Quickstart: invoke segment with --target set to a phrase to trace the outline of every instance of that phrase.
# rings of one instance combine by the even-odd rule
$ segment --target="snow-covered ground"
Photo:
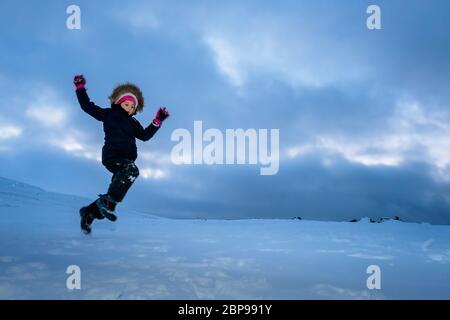
[[[450,227],[392,221],[376,224],[363,221],[357,223],[290,220],[172,220],[130,211],[123,206],[119,206],[119,220],[114,223],[105,220],[94,222],[93,235],[87,236],[80,233],[78,209],[90,200],[83,198],[52,193],[24,184],[0,178],[0,299],[278,299],[450,299]],[[78,265],[81,270],[81,290],[69,290],[66,286],[68,265]],[[378,265],[381,270],[381,289],[368,290],[366,281],[369,276],[366,272],[368,265]]]

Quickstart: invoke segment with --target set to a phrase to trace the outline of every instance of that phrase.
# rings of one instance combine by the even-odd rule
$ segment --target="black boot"
[[[97,205],[100,213],[102,215],[111,221],[116,221],[117,217],[114,212],[117,202],[112,199],[108,194],[104,194],[106,195],[99,195],[99,199],[96,202]]]
[[[100,210],[97,204],[97,200],[95,200],[90,204],[87,206],[87,210],[93,215],[95,219],[97,219],[101,220],[105,218],[103,214],[100,213]]]
[[[79,212],[80,214],[81,221],[80,222],[80,226],[84,234],[90,234],[92,230],[91,228],[91,224],[92,224],[95,218],[93,214],[88,210],[88,207],[82,207]]]

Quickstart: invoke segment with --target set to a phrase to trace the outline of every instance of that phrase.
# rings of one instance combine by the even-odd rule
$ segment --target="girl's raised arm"
[[[82,109],[87,113],[99,121],[103,121],[106,113],[106,109],[99,107],[95,103],[91,101],[86,91],[85,84],[86,86],[86,80],[83,75],[76,75],[73,82],[76,88],[76,93],[78,101]]]

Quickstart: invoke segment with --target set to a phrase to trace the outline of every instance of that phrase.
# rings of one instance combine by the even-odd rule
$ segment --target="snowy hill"
[[[90,200],[79,197],[47,192],[39,188],[0,177],[0,299],[278,299],[450,299],[450,227],[388,221],[374,225],[365,220],[355,223],[290,220],[172,220],[130,211],[124,206],[119,206],[119,220],[114,223],[105,220],[94,222],[92,236],[84,236],[79,229],[78,209]],[[66,286],[68,265],[78,265],[81,270],[81,290],[68,290]],[[378,265],[381,271],[381,289],[368,290],[366,283],[369,276],[366,272],[369,265]]]

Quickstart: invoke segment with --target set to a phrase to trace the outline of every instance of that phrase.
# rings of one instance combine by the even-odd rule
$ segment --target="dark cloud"
[[[127,198],[130,203],[139,203],[138,199],[144,197],[148,200],[148,204],[138,204],[139,208],[148,211],[152,208],[150,213],[180,218],[198,217],[203,218],[233,219],[238,218],[290,218],[298,216],[308,219],[344,221],[356,218],[367,217],[399,216],[406,221],[423,221],[440,224],[447,224],[450,220],[450,200],[449,196],[450,184],[446,182],[438,182],[432,177],[433,168],[424,163],[411,163],[400,167],[378,166],[370,167],[346,161],[338,156],[332,158],[332,165],[323,164],[323,155],[313,154],[298,160],[292,160],[282,163],[278,174],[273,176],[260,176],[257,166],[229,166],[222,168],[201,166],[179,167],[171,172],[175,183],[167,182],[140,180],[141,187],[132,192]]]

